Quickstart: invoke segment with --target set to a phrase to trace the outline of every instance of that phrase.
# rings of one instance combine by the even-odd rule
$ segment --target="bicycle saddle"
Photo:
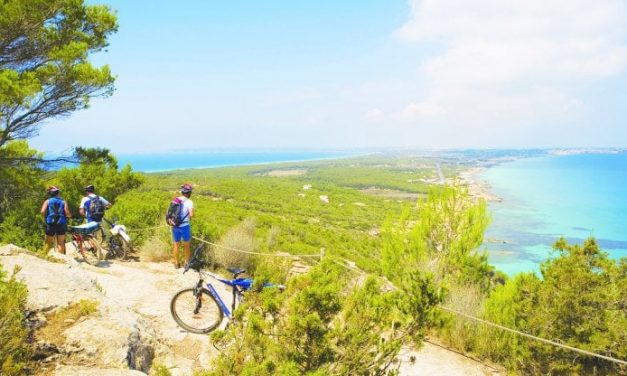
[[[236,277],[241,274],[246,273],[246,271],[245,269],[241,269],[232,267],[226,269],[234,275],[234,278],[238,278]]]

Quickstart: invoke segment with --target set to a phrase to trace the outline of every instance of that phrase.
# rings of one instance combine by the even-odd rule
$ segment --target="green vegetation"
[[[163,225],[163,219],[169,200],[176,195],[182,182],[190,181],[195,187],[192,197],[198,213],[192,224],[194,234],[210,241],[222,239],[231,229],[247,219],[254,220],[254,246],[257,251],[267,252],[280,251],[296,254],[319,254],[322,249],[331,254],[351,259],[367,270],[379,270],[378,256],[380,240],[377,234],[388,217],[399,217],[404,208],[413,212],[412,204],[405,200],[391,200],[366,194],[328,182],[322,182],[306,176],[282,177],[265,176],[258,173],[259,167],[233,168],[200,170],[146,175],[145,183],[141,187],[120,196],[111,211],[111,215],[118,215],[129,229]],[[151,233],[137,233],[139,243],[148,238]],[[169,242],[168,231],[159,234],[163,242]],[[328,196],[329,203],[322,202],[319,196]],[[302,189],[307,185],[311,185],[311,189]]]
[[[108,66],[94,67],[88,60],[89,55],[107,46],[107,39],[117,28],[116,18],[108,7],[95,5],[86,6],[82,0],[9,0],[0,2],[0,149],[13,140],[30,138],[37,133],[38,128],[43,121],[65,115],[88,106],[90,97],[108,95],[112,92],[114,79]]]
[[[0,332],[0,374],[9,376],[12,375],[22,375],[25,367],[28,355],[28,350],[26,343],[28,332],[23,326],[24,311],[27,295],[27,290],[25,285],[16,281],[15,276],[19,269],[15,270],[10,278],[4,273],[0,263],[0,328],[3,328]]]
[[[41,153],[30,148],[25,140],[35,135],[43,121],[63,116],[87,107],[91,97],[106,96],[112,93],[114,79],[108,67],[94,67],[88,60],[89,55],[107,46],[107,39],[117,28],[116,18],[107,6],[85,5],[82,0],[9,0],[0,2],[0,243],[13,243],[37,249],[43,244],[43,225],[39,211],[50,174],[44,168],[46,163]],[[27,357],[27,331],[22,325],[27,289],[12,277],[7,281],[0,267],[0,375],[23,375]],[[121,175],[122,182],[130,177],[130,168],[119,173],[115,171],[104,177],[107,181]],[[81,312],[89,311],[89,305],[82,305]],[[133,184],[123,185],[122,189],[133,188]],[[115,185],[121,181],[110,180]],[[74,182],[68,182],[67,188]]]
[[[120,169],[114,156],[102,149],[78,149],[76,155],[81,164],[54,172],[44,171],[36,164],[21,164],[2,171],[22,196],[3,201],[4,220],[0,222],[0,239],[23,245],[41,236],[41,228],[25,219],[18,231],[14,229],[29,207],[35,220],[45,182],[60,185],[73,210],[81,195],[81,188],[91,181],[114,205],[107,215],[116,216],[131,230],[162,225],[168,203],[184,181],[195,185],[193,196],[197,214],[193,221],[193,234],[224,247],[250,251],[326,255],[320,265],[304,257],[302,262],[314,268],[308,273],[288,280],[289,263],[283,258],[271,258],[235,253],[219,247],[208,247],[207,258],[216,269],[237,265],[248,268],[258,281],[286,282],[288,289],[284,294],[269,290],[251,292],[230,329],[213,335],[222,352],[210,374],[344,374],[348,371],[364,374],[382,374],[395,372],[394,360],[402,344],[419,343],[427,335],[435,336],[456,348],[503,364],[516,374],[619,374],[625,370],[609,362],[579,355],[475,323],[436,308],[440,304],[515,329],[616,358],[624,358],[627,352],[625,300],[622,293],[627,285],[627,263],[610,260],[592,239],[581,246],[556,243],[557,257],[543,264],[541,277],[527,272],[509,279],[489,265],[486,256],[479,251],[489,221],[485,202],[472,198],[463,187],[408,183],[407,174],[431,179],[436,160],[378,156],[342,160],[183,171],[138,175],[128,166]],[[169,260],[171,247],[169,229],[161,228],[131,233],[141,249],[141,260]],[[37,153],[22,142],[11,142],[2,150],[18,155]],[[384,196],[362,188],[371,187],[420,196]],[[362,275],[337,265],[352,261],[367,274]],[[458,164],[440,161],[442,170],[454,172]]]
[[[496,289],[487,300],[485,306],[485,317],[502,324],[543,338],[560,339],[564,344],[619,359],[627,359],[627,301],[625,295],[627,284],[627,260],[616,261],[609,259],[607,253],[601,251],[594,239],[587,239],[583,245],[570,245],[562,238],[554,246],[558,256],[541,264],[541,279],[532,273],[521,274]],[[479,352],[526,374],[623,374],[627,370],[613,363],[596,358],[576,356],[571,352],[509,334],[496,333],[490,330],[478,334],[498,342],[478,348]]]
[[[82,196],[84,185],[94,184],[99,194],[114,202],[119,195],[140,185],[143,180],[142,176],[132,171],[129,165],[119,169],[116,158],[105,149],[87,149],[77,148],[75,157],[79,162],[77,167],[65,167],[57,171],[47,171],[41,167],[39,162],[34,161],[15,163],[0,169],[0,176],[3,182],[0,192],[5,197],[0,203],[0,243],[12,243],[38,250],[43,243],[43,234],[44,222],[39,212],[42,202],[47,199],[46,186],[53,184],[60,187],[62,196],[68,204],[74,216],[78,218],[78,205]],[[12,141],[0,150],[0,154],[4,152],[13,156],[29,156],[37,155],[36,151],[29,149],[25,141]]]
[[[433,322],[414,314],[414,308],[420,307],[421,312],[432,311],[438,301],[437,294],[431,290],[427,281],[420,279],[429,293],[418,298],[415,294],[409,295],[399,290],[384,292],[382,282],[372,275],[356,285],[350,281],[354,276],[347,274],[345,269],[327,259],[304,275],[291,279],[285,294],[269,288],[260,293],[249,295],[244,305],[236,311],[236,321],[228,331],[215,333],[212,338],[221,349],[221,354],[214,362],[210,375],[344,375],[349,374],[382,375],[394,372],[394,361],[405,338],[418,335]]]

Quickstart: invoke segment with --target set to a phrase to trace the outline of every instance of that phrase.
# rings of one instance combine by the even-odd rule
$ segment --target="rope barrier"
[[[135,229],[127,229],[127,232],[140,232],[148,230],[152,230],[160,228],[169,227],[166,225],[158,225],[160,226],[147,227]]]
[[[451,313],[453,313],[471,320],[506,331],[528,338],[551,345],[559,347],[585,355],[595,357],[619,364],[623,365],[627,365],[627,361],[622,360],[603,355],[589,351],[577,348],[554,341],[539,337],[513,329],[470,315],[442,305],[439,305],[440,308]],[[349,270],[357,272],[363,275],[366,272],[364,272],[356,266],[350,266],[346,264],[343,264],[333,259],[333,262]],[[345,263],[349,263],[349,260],[342,259]]]
[[[440,305],[441,309],[468,319],[512,333],[541,342],[585,355],[598,358],[623,365],[627,365],[627,361],[603,355],[589,351],[577,348],[554,341],[539,337],[513,329],[461,312],[452,308]],[[268,253],[248,251],[221,245],[193,236],[192,238],[203,243],[216,247],[236,252],[255,255],[281,257],[292,257],[290,258],[303,257],[322,258],[322,254],[313,254],[297,255],[277,253]],[[335,260],[333,262],[349,270],[362,274],[366,273],[356,266],[347,266],[348,260],[342,259],[345,263],[341,263]],[[167,225],[162,225],[158,226],[137,229],[129,230],[129,232],[142,231],[167,227]]]
[[[201,238],[192,235],[192,238],[203,243],[211,245],[216,247],[225,249],[236,252],[255,255],[269,256],[282,257],[315,257],[317,258],[322,256],[319,254],[313,254],[297,255],[277,253],[267,253],[248,251],[238,249],[225,246],[210,242]]]
[[[616,363],[618,364],[627,365],[627,361],[618,359],[581,349],[570,346],[557,342],[512,329],[486,320],[475,317],[445,306],[440,306],[441,309],[484,324],[490,326],[516,334],[525,337],[539,341],[548,344],[566,349],[589,356],[595,357]]]

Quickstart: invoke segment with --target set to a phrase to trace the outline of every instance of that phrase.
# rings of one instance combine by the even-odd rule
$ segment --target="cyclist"
[[[178,197],[170,204],[173,209],[177,204],[181,207],[174,210],[169,210],[169,212],[175,212],[179,219],[174,222],[169,222],[172,228],[173,244],[173,251],[174,265],[177,269],[181,267],[179,260],[179,242],[183,243],[185,263],[189,262],[190,256],[190,250],[191,232],[190,221],[194,215],[194,206],[192,200],[190,199],[192,192],[192,188],[191,184],[185,184],[181,186],[181,196]]]
[[[112,204],[102,197],[95,194],[95,189],[93,185],[87,185],[84,189],[84,196],[81,200],[79,207],[79,211],[82,216],[86,217],[88,222],[97,222],[100,224],[103,218],[105,210],[111,208]]]
[[[65,235],[67,231],[67,219],[72,217],[67,204],[59,195],[61,193],[59,188],[55,186],[49,186],[47,191],[50,198],[45,200],[41,208],[40,212],[44,217],[46,225],[45,230],[45,248],[46,252],[52,245],[56,237],[57,248],[59,253],[64,254],[66,253],[65,242]]]

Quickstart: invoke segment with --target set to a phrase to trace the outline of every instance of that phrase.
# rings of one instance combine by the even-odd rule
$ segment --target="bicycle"
[[[103,217],[103,219],[110,227],[111,236],[107,238],[105,243],[108,248],[108,256],[124,260],[126,259],[128,255],[132,250],[131,240],[130,236],[127,232],[125,226],[117,224],[117,218],[113,217],[111,221]]]
[[[95,233],[99,227],[96,222],[91,222],[76,226],[68,226],[68,231],[71,236],[73,245],[87,263],[94,266],[99,264],[104,258],[104,254],[99,242],[95,239]]]
[[[233,275],[233,279],[227,279],[202,269],[207,265],[199,257],[201,246],[194,251],[194,255],[186,265],[183,274],[190,269],[197,271],[199,275],[199,279],[194,288],[186,288],[179,291],[173,296],[170,306],[171,314],[178,325],[187,331],[199,334],[206,334],[216,329],[226,316],[231,321],[238,302],[242,300],[244,292],[249,291],[253,284],[253,278],[237,278],[246,272],[246,269],[227,268]],[[207,282],[205,286],[204,277],[210,277],[232,288],[233,299],[230,311],[227,306],[211,283]],[[286,286],[267,283],[262,287],[276,287],[283,291]]]

